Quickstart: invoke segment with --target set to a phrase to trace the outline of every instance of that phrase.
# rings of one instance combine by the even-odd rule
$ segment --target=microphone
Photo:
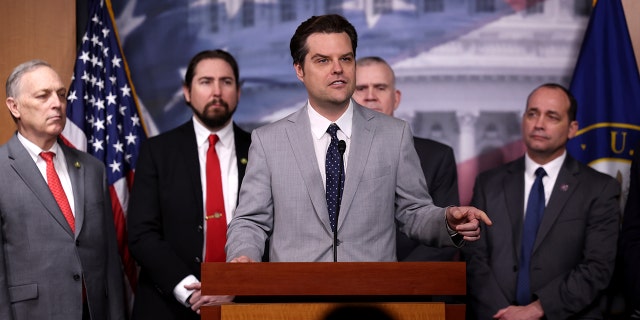
[[[340,157],[339,168],[339,174],[338,185],[341,190],[344,180],[344,155],[346,148],[346,142],[343,140],[338,140],[338,149]],[[337,253],[338,239],[337,234],[338,232],[337,221],[339,217],[340,208],[341,204],[342,192],[338,192],[338,197],[336,205],[336,229],[333,234],[333,244],[334,262],[337,262]]]

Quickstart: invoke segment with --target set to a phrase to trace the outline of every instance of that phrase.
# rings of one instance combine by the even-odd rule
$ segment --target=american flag
[[[66,144],[89,153],[101,160],[105,164],[112,203],[119,250],[125,273],[125,281],[128,285],[128,301],[130,307],[137,282],[136,265],[128,250],[126,231],[126,212],[130,187],[131,187],[140,144],[146,139],[144,124],[141,118],[134,90],[129,77],[128,68],[118,41],[110,0],[94,0],[91,5],[89,21],[78,52],[72,80],[67,98],[67,123],[62,135]]]

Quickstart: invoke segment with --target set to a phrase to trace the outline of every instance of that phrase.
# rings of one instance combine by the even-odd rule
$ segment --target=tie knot
[[[536,178],[540,179],[547,175],[546,171],[542,167],[538,167],[535,172]]]
[[[218,138],[217,134],[211,134],[208,139],[209,141],[209,145],[214,147],[219,140],[219,136]]]
[[[44,160],[48,163],[52,162],[52,160],[56,153],[48,151],[50,152],[41,152],[40,155]]]
[[[339,129],[338,125],[334,123],[332,123],[328,128],[326,132],[329,133],[332,138],[336,138],[337,140],[337,132]]]

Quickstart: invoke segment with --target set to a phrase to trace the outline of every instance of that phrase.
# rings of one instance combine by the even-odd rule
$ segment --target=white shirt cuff
[[[175,297],[180,303],[186,307],[191,307],[187,300],[195,290],[189,290],[184,287],[186,285],[199,282],[199,281],[194,275],[190,275],[186,277],[181,281],[177,284],[173,291]]]

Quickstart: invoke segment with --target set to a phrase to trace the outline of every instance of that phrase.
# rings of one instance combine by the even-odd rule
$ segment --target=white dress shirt
[[[350,148],[350,142],[352,130],[353,110],[353,105],[351,100],[348,107],[345,111],[335,122],[332,122],[321,115],[308,103],[308,114],[310,122],[310,127],[313,139],[315,153],[316,155],[319,170],[321,174],[323,185],[326,191],[326,174],[325,167],[326,155],[331,139],[330,135],[326,132],[330,124],[335,123],[338,125],[339,129],[337,132],[338,139],[346,141],[346,149],[343,157],[345,173],[346,173],[347,161]],[[345,174],[345,179],[347,178]]]
[[[74,216],[76,215],[74,196],[69,174],[64,153],[56,141],[49,150],[43,150],[19,133],[17,135],[19,140],[27,150],[29,154],[34,161],[47,184],[46,164],[45,160],[40,155],[41,152],[54,152],[56,157],[53,157],[53,161],[56,172],[58,175],[64,191]]]
[[[206,247],[206,230],[207,226],[205,218],[206,214],[206,195],[207,191],[206,180],[206,163],[207,153],[209,146],[209,135],[214,134],[218,135],[219,140],[216,144],[215,148],[220,162],[220,170],[222,177],[222,185],[226,218],[227,224],[231,221],[237,205],[239,180],[238,175],[237,159],[235,145],[235,138],[232,122],[217,132],[211,132],[198,121],[194,114],[193,121],[197,144],[200,169],[200,176],[202,188],[203,210],[202,214],[204,231],[205,236],[204,239],[202,257],[205,257]],[[188,308],[190,306],[187,300],[193,292],[184,288],[184,285],[199,282],[199,280],[193,275],[189,275],[176,285],[173,292],[177,300]]]
[[[195,115],[193,121],[196,138],[200,168],[200,175],[203,195],[203,220],[206,214],[206,195],[207,191],[206,180],[206,163],[207,153],[209,146],[209,135],[214,134],[218,135],[219,140],[216,144],[215,149],[220,162],[220,170],[222,177],[222,185],[227,223],[230,222],[237,205],[238,193],[238,173],[236,152],[235,145],[235,139],[232,122],[217,132],[211,132],[199,122],[195,119]]]
[[[536,178],[535,172],[539,167],[543,167],[546,172],[546,176],[542,177],[542,181],[544,186],[545,200],[545,208],[548,203],[560,170],[566,157],[566,150],[562,155],[544,165],[538,164],[531,159],[528,154],[525,154],[525,165],[524,180],[525,184],[524,195],[524,215],[526,215],[526,209],[531,188]]]

